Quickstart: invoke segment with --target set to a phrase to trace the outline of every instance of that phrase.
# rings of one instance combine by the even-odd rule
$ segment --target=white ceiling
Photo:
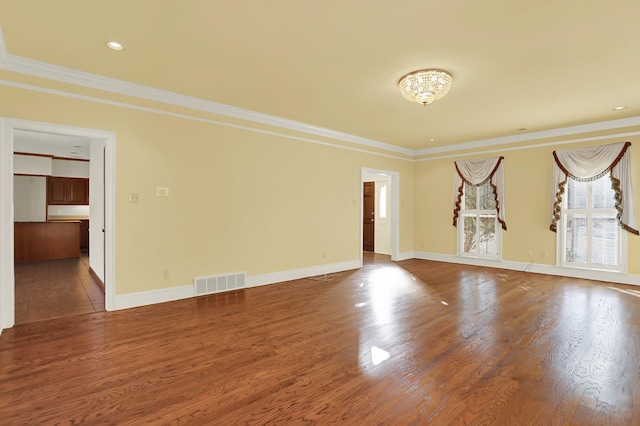
[[[533,2],[506,0],[406,0],[393,2],[380,0],[274,0],[268,1],[182,0],[38,1],[0,1],[0,22],[9,54],[276,116],[410,149],[418,150],[597,122],[640,116],[640,0],[540,0]],[[423,68],[443,68],[452,73],[454,81],[448,96],[427,107],[405,101],[397,88],[397,81],[404,73]],[[107,40],[123,42],[127,50],[117,53],[104,47]],[[629,106],[624,111],[611,111],[618,105]]]
[[[40,132],[21,130],[14,130],[14,152],[28,153],[48,155],[52,155],[56,157],[85,159],[89,159],[90,145],[90,139],[82,137]]]

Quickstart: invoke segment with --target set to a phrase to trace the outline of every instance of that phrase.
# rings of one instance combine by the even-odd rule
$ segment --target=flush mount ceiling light
[[[106,46],[113,50],[117,51],[121,51],[125,49],[123,45],[117,42],[113,41],[108,41],[107,43],[106,41]]]
[[[616,111],[618,111],[623,110],[627,108],[627,106],[617,106],[611,110]]]
[[[405,99],[423,104],[425,106],[445,96],[449,90],[452,83],[452,76],[447,71],[436,69],[426,69],[412,72],[402,77],[398,83],[400,90]]]

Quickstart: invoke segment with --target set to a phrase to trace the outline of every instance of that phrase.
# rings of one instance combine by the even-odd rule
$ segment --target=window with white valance
[[[550,229],[555,232],[560,215],[563,195],[569,178],[579,182],[591,182],[609,174],[612,187],[615,193],[615,207],[619,224],[623,229],[634,234],[639,234],[635,218],[632,186],[629,148],[631,143],[627,142],[570,150],[556,150],[553,154],[555,159],[553,181],[553,192],[552,213]]]
[[[458,228],[458,255],[465,256],[498,259],[500,255],[500,229],[506,230],[504,199],[504,180],[503,157],[498,157],[485,160],[463,161],[454,162],[455,167],[454,210],[453,225]]]
[[[554,163],[552,213],[550,229],[557,233],[558,249],[558,264],[565,266],[620,271],[624,271],[626,266],[626,247],[623,229],[634,234],[638,234],[635,218],[632,192],[629,150],[629,142],[571,150],[562,150],[554,151]]]

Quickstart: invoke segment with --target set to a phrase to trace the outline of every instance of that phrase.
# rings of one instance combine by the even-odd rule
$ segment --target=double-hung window
[[[592,269],[624,272],[626,268],[626,232],[638,235],[639,233],[635,218],[629,149],[632,143],[626,142],[570,150],[557,150],[553,152],[555,162],[553,173],[553,198],[550,229],[557,233],[557,258],[559,266],[568,266]]]
[[[458,236],[458,255],[485,258],[498,259],[500,251],[500,226],[498,222],[495,193],[490,181],[486,182],[478,186],[472,186],[465,182],[460,212],[459,213]]]
[[[559,242],[560,265],[567,266],[622,271],[624,267],[622,247],[623,234],[617,220],[618,212],[615,207],[615,194],[609,172],[596,180],[584,182],[568,178],[566,185],[566,194],[563,200],[561,215],[561,231],[558,236]]]
[[[463,256],[490,259],[500,259],[501,245],[501,230],[506,230],[504,198],[504,180],[503,157],[496,157],[484,160],[460,161],[453,162],[455,166],[454,183],[454,204],[453,225],[457,227],[457,252],[459,256]]]

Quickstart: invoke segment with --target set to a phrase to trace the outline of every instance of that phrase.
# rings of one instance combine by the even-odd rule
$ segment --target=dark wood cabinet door
[[[48,198],[49,204],[66,204],[66,194],[67,190],[66,179],[62,178],[49,178],[49,187]]]
[[[47,198],[48,204],[89,205],[89,179],[83,178],[49,177],[48,180],[48,194]]]
[[[88,204],[88,193],[87,189],[88,185],[88,179],[68,179],[68,193],[67,204],[71,204],[84,205]]]

